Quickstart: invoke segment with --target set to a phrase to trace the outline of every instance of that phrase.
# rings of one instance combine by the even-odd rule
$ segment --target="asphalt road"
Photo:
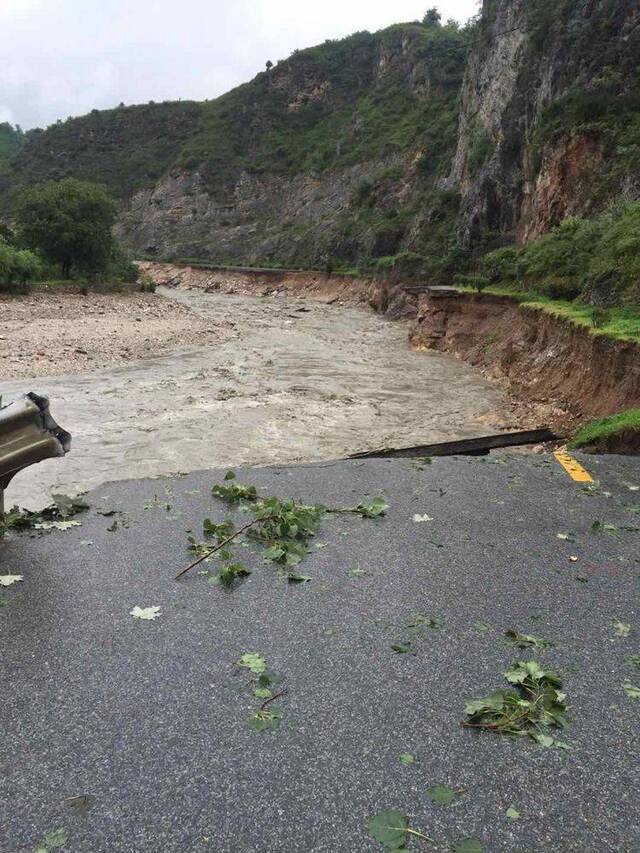
[[[408,837],[408,848],[445,851],[464,838],[477,838],[487,851],[640,851],[639,808],[640,700],[625,695],[624,680],[640,685],[640,675],[624,659],[640,652],[640,532],[640,513],[640,460],[600,457],[585,462],[600,482],[589,491],[572,481],[552,457],[513,454],[485,459],[451,458],[420,466],[406,460],[350,462],[239,471],[239,480],[256,484],[260,492],[343,506],[383,493],[391,507],[386,517],[371,521],[347,515],[329,517],[301,570],[314,578],[308,584],[290,585],[252,549],[237,549],[255,572],[231,593],[210,585],[197,569],[177,583],[173,576],[187,561],[187,528],[199,534],[203,517],[222,520],[227,509],[209,493],[223,472],[109,484],[88,495],[92,508],[74,529],[10,537],[0,549],[0,574],[20,573],[25,580],[1,591],[0,851],[32,851],[47,831],[65,828],[68,851],[266,853],[365,853],[383,849],[367,832],[367,820],[381,809],[398,809],[437,845]],[[537,658],[561,675],[569,704],[568,752],[461,727],[465,701],[507,686],[502,674],[512,662],[533,655],[507,646],[503,633],[510,628],[555,642]],[[242,654],[259,652],[282,678],[281,725],[275,732],[257,733],[246,722],[259,703],[252,695],[250,673],[234,664]],[[443,622],[412,639],[413,655],[393,652],[416,612]],[[431,803],[426,789],[439,784],[461,791],[451,806]],[[134,606],[162,608],[156,621],[142,621],[129,615]],[[614,619],[631,626],[628,636],[615,636]],[[597,520],[619,529],[591,531]],[[401,752],[416,757],[411,765],[400,762]],[[127,513],[104,517],[97,508]],[[513,821],[506,813],[511,806],[521,815]]]

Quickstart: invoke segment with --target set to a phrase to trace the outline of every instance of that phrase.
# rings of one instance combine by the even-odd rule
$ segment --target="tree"
[[[266,63],[266,68],[268,73],[270,73],[271,69],[273,68],[273,64],[271,60],[268,60]]]
[[[423,25],[430,27],[439,27],[441,24],[441,16],[436,7],[431,7],[426,13],[423,19]]]
[[[114,242],[111,231],[116,215],[117,205],[104,186],[68,178],[58,182],[53,181],[40,184],[24,191],[17,202],[16,217],[22,243],[29,248],[40,250],[47,260],[61,265],[63,277],[68,278],[73,267],[93,271],[103,270],[107,265],[114,247]]]
[[[42,265],[40,260],[32,251],[16,249],[0,238],[0,291],[4,285],[12,285],[16,280],[24,285],[42,276]]]

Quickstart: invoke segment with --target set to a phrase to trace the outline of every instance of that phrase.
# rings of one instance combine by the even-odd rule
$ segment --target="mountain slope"
[[[373,266],[445,281],[483,252],[509,243],[531,241],[571,215],[596,216],[617,198],[640,199],[640,8],[636,0],[484,0],[479,21],[467,27],[405,24],[300,51],[218,99],[203,103],[169,103],[99,112],[30,134],[12,163],[3,187],[0,172],[0,209],[8,210],[13,189],[34,181],[71,174],[107,183],[123,202],[117,232],[137,255],[206,259],[231,263],[317,266],[322,264]]]

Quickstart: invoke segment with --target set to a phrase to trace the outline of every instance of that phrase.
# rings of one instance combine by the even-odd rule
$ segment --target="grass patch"
[[[640,408],[632,409],[588,423],[580,429],[569,445],[569,449],[575,449],[595,443],[603,439],[629,431],[640,432]]]
[[[586,328],[592,335],[605,335],[617,340],[634,342],[640,344],[640,309],[636,310],[629,308],[613,308],[606,310],[604,318],[598,320],[599,325],[594,326],[594,309],[590,306],[580,303],[554,299],[521,291],[514,286],[502,285],[491,285],[483,289],[483,293],[510,297],[518,301],[521,307],[536,309],[561,317],[574,324]],[[457,285],[456,289],[463,292],[477,292],[472,286]]]

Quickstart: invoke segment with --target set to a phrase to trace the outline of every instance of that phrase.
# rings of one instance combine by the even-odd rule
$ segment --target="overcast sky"
[[[444,19],[451,17],[463,22],[477,11],[477,0],[375,0],[181,0],[0,0],[0,120],[19,124],[25,129],[48,125],[61,118],[83,114],[94,108],[109,108],[121,102],[129,104],[163,100],[212,98],[251,78],[267,63],[285,58],[294,50],[366,29],[373,31],[396,22],[420,19],[428,7],[437,5]]]

